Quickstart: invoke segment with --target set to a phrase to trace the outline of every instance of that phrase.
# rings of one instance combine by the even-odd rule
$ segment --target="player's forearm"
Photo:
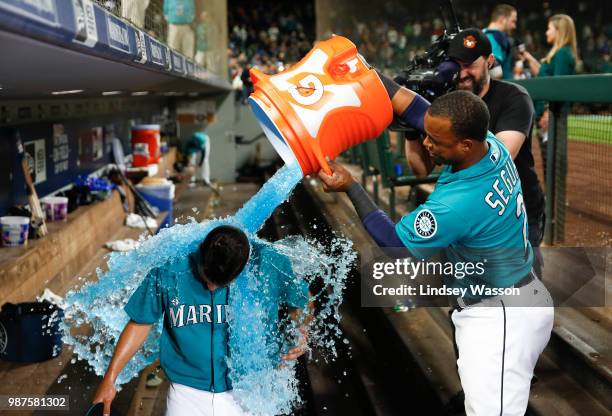
[[[405,122],[422,132],[424,132],[423,120],[426,112],[430,105],[430,103],[418,94],[405,87],[402,87],[394,81],[379,72],[379,76],[390,98],[394,113],[398,116]]]
[[[396,232],[394,223],[383,211],[378,208],[367,193],[359,183],[354,183],[347,192],[347,194],[351,200],[366,230],[380,247],[404,247]]]
[[[347,195],[353,204],[356,210],[359,217],[362,221],[372,212],[377,210],[378,208],[371,198],[359,183],[354,182],[347,191]]]
[[[115,382],[118,376],[129,360],[130,360],[143,344],[149,333],[152,325],[144,324],[138,324],[133,321],[129,321],[123,331],[118,342],[112,359],[105,376]]]

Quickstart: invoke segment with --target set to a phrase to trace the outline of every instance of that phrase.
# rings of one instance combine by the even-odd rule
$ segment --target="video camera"
[[[461,30],[453,7],[452,0],[446,0],[446,5],[453,23],[449,31],[446,25],[443,5],[439,5],[442,19],[445,24],[444,33],[435,40],[423,54],[415,56],[406,68],[402,70],[393,80],[399,84],[419,94],[431,102],[455,88],[460,68],[458,64],[448,58],[449,43]],[[413,131],[412,127],[395,118],[390,128],[396,131]]]

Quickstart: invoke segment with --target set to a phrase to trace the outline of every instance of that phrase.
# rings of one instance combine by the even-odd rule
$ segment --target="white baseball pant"
[[[210,162],[209,158],[210,154],[210,140],[207,140],[205,145],[204,158],[201,165],[197,164],[199,163],[201,154],[198,152],[193,153],[190,157],[190,165],[195,167],[195,179],[203,181],[210,186]]]
[[[485,306],[476,305],[452,312],[452,319],[455,326],[455,336],[458,349],[458,370],[465,396],[465,408],[467,416],[523,416],[526,411],[534,368],[539,356],[549,341],[554,319],[553,303],[549,293],[538,279],[521,288],[521,303],[526,306],[513,305],[513,300],[508,296],[496,297],[486,301]],[[526,298],[522,293],[530,293]]]
[[[165,416],[249,416],[233,398],[231,391],[219,393],[213,393],[206,391],[175,383],[171,383],[168,392]]]

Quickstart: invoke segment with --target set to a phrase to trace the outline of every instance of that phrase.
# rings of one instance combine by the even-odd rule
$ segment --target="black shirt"
[[[534,166],[531,137],[534,120],[534,110],[532,101],[526,90],[521,86],[508,82],[491,79],[489,89],[483,98],[490,112],[489,130],[495,134],[508,130],[518,131],[525,134],[525,139],[514,161],[520,177],[527,214],[529,222],[537,221],[540,217],[544,210],[544,196]]]

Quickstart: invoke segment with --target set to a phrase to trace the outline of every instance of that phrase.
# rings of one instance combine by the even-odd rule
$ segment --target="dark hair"
[[[244,232],[235,227],[227,225],[223,225],[211,230],[199,247],[200,268],[206,279],[210,282],[220,286],[226,285],[236,278],[244,268],[249,258],[250,250],[250,245],[247,237]]]
[[[464,139],[468,138],[483,141],[486,139],[488,128],[490,115],[487,107],[483,100],[473,93],[466,91],[454,91],[437,98],[432,104],[428,110],[430,116],[450,118],[452,131],[458,139]]]
[[[500,18],[501,17],[510,17],[511,14],[516,11],[515,7],[512,6],[507,4],[499,4],[492,10],[491,17],[490,21],[493,22]]]

